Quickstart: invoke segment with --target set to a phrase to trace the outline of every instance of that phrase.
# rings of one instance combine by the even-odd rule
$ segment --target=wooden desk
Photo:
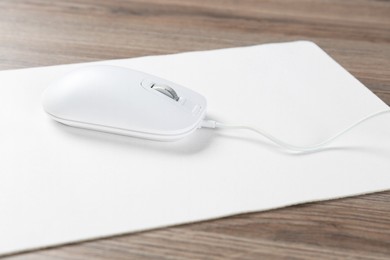
[[[268,1],[147,0],[122,1],[118,0],[51,1],[47,0],[2,0],[0,4],[0,69],[8,69],[150,55],[260,44],[260,43],[308,39],[316,42],[348,70],[386,102],[390,105],[390,1],[351,0],[347,1],[330,0]],[[281,258],[326,259],[390,259],[390,191],[375,194],[326,202],[313,203],[260,213],[248,214],[217,220],[121,236],[11,256],[9,259],[152,259],[156,258],[177,259],[277,259]]]

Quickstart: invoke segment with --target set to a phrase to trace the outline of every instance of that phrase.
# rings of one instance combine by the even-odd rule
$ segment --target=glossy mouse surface
[[[54,120],[72,126],[112,133],[163,141],[177,140],[190,134],[196,130],[204,118],[207,104],[203,96],[187,88],[157,77],[144,73],[125,68],[106,65],[95,65],[79,68],[65,75],[54,82],[45,90],[42,101],[44,109]]]

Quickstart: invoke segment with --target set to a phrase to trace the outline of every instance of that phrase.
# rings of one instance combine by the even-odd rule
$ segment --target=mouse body
[[[74,70],[53,82],[44,92],[42,102],[44,110],[55,120],[67,125],[105,132],[162,141],[171,141],[180,139],[194,132],[200,125],[205,116],[207,105],[206,99],[200,94],[182,86],[155,76],[126,68],[107,65],[91,65]]]

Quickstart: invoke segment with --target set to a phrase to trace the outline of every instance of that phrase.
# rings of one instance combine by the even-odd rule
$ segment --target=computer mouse
[[[182,86],[161,78],[127,68],[107,65],[93,65],[80,68],[70,72],[56,80],[44,91],[42,102],[44,110],[55,120],[67,125],[105,132],[162,141],[171,141],[180,139],[191,134],[199,127],[205,116],[207,105],[206,99],[199,93]]]

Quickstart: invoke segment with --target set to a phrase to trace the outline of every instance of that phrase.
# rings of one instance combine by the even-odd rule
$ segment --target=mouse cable
[[[342,135],[348,132],[352,129],[364,122],[377,116],[390,112],[390,108],[385,110],[382,110],[368,115],[359,120],[348,127],[344,129],[332,136],[318,143],[312,145],[304,146],[299,146],[293,145],[283,141],[264,131],[256,127],[245,125],[228,124],[222,123],[212,120],[204,120],[201,125],[202,128],[210,128],[233,129],[243,129],[251,131],[261,135],[279,146],[283,148],[291,151],[300,152],[312,152],[320,149]]]

